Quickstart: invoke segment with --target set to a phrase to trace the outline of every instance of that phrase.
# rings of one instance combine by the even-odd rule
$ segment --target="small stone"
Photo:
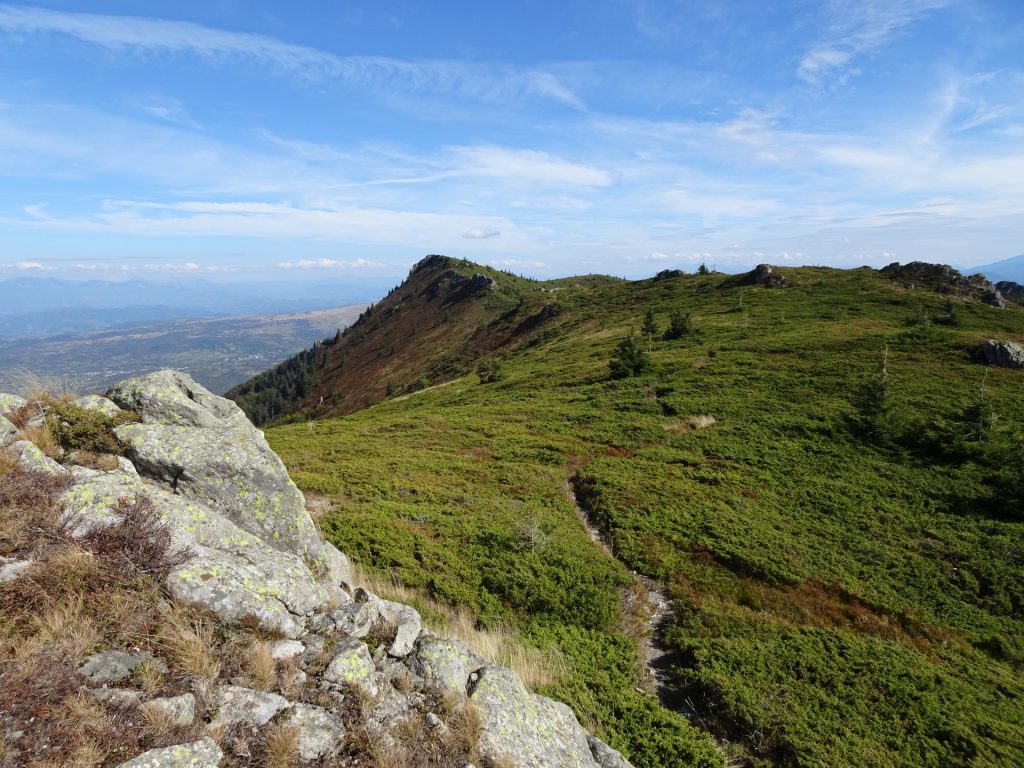
[[[4,416],[0,415],[0,447],[5,446],[13,442],[14,437],[18,431],[16,426]]]
[[[289,702],[281,696],[237,686],[220,686],[213,694],[212,708],[216,708],[216,714],[212,723],[219,725],[231,725],[239,723],[254,727],[265,725],[279,712],[289,707]]]
[[[182,695],[173,697],[156,698],[144,703],[141,707],[145,710],[153,711],[166,716],[174,726],[187,726],[193,723],[195,715],[195,698],[190,692]]]
[[[351,603],[330,613],[337,631],[349,637],[362,638],[366,637],[381,618],[381,611],[379,601],[375,598],[368,601]]]
[[[108,651],[95,654],[86,659],[78,672],[91,682],[103,684],[119,681],[129,676],[136,667],[145,662],[150,662],[161,672],[166,674],[168,670],[167,666],[160,660],[145,652],[131,653],[120,651]]]
[[[338,644],[335,656],[326,669],[323,676],[326,681],[337,684],[372,685],[371,676],[375,670],[374,663],[367,646],[356,638],[351,638]]]
[[[397,658],[402,658],[408,655],[412,650],[421,630],[421,618],[418,612],[410,606],[386,600],[380,600],[380,609],[385,618],[395,625],[396,629],[395,637],[388,650],[389,654]]]
[[[211,738],[205,737],[199,741],[170,747],[150,750],[129,761],[120,764],[117,768],[217,768],[223,758],[223,752]]]
[[[115,707],[131,707],[138,706],[141,702],[144,695],[142,691],[131,689],[111,688],[105,686],[97,689],[85,689],[95,698],[99,701]]]
[[[322,708],[308,704],[298,703],[293,706],[284,721],[298,731],[298,743],[300,758],[305,761],[317,760],[330,755],[335,751],[345,735],[345,728],[341,719]]]
[[[272,658],[276,660],[283,660],[293,658],[302,654],[306,651],[306,647],[303,643],[296,640],[283,640],[275,642],[271,645],[270,650]]]
[[[28,402],[23,398],[12,394],[0,393],[0,414],[5,414],[23,407]]]
[[[5,560],[7,561],[0,565],[0,585],[15,580],[25,570],[32,565],[33,560]]]

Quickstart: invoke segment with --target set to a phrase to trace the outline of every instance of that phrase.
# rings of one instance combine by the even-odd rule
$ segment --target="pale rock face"
[[[598,768],[588,743],[588,735],[566,705],[529,692],[515,673],[507,668],[492,666],[482,669],[471,697],[480,712],[482,728],[479,745],[481,755],[494,762],[509,760],[518,768],[547,768],[554,765],[563,768]]]
[[[988,339],[982,346],[978,352],[979,359],[989,365],[1012,368],[1024,368],[1024,347],[1010,341],[998,341],[994,339]]]
[[[421,630],[421,618],[418,612],[410,606],[382,599],[380,599],[380,610],[385,619],[396,627],[395,637],[388,650],[389,655],[399,658],[407,656],[412,650]]]
[[[308,704],[298,703],[287,713],[285,723],[297,729],[299,753],[302,760],[309,761],[316,760],[330,755],[336,751],[345,735],[345,729],[341,719],[322,708]]]
[[[223,758],[223,752],[211,738],[205,737],[196,742],[158,749],[150,750],[129,761],[120,764],[117,768],[217,768]]]
[[[0,447],[8,445],[12,442],[18,430],[14,424],[4,416],[0,415]]]
[[[32,565],[33,560],[16,560],[0,557],[0,584],[6,583],[18,578],[20,574]]]
[[[0,393],[0,414],[5,414],[18,409],[27,404],[25,399],[16,395],[4,393]]]

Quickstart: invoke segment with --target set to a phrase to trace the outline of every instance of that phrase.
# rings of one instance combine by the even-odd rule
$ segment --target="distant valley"
[[[0,391],[18,391],[33,377],[41,379],[52,389],[64,389],[82,393],[98,392],[116,381],[162,367],[170,367],[189,372],[195,379],[213,391],[222,392],[354,322],[367,305],[353,304],[345,307],[280,314],[138,322],[108,328],[41,338],[26,338],[0,341]]]

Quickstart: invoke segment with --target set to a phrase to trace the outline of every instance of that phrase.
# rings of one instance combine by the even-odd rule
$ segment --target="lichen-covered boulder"
[[[23,398],[16,395],[5,393],[0,393],[0,414],[5,414],[23,407],[28,402]]]
[[[465,693],[470,674],[485,665],[485,661],[477,656],[460,642],[454,640],[425,635],[420,637],[413,652],[406,661],[411,671],[418,675],[430,685]]]
[[[70,476],[69,470],[47,456],[34,444],[25,440],[14,442],[11,448],[19,456],[18,465],[21,470],[27,472],[37,472],[50,475],[63,476]]]
[[[117,768],[218,768],[224,755],[212,738],[205,737],[199,741],[175,746],[150,750],[129,761],[120,764]]]
[[[588,741],[588,735],[567,705],[539,695],[531,694],[517,675],[507,668],[491,666],[482,669],[470,698],[478,707],[481,719],[480,754],[493,763],[509,762],[518,768],[598,768]]]
[[[115,650],[97,653],[87,658],[77,672],[92,683],[103,684],[118,682],[130,676],[134,669],[147,662],[154,665],[162,672],[166,673],[168,669],[163,662],[144,651],[133,653]]]
[[[388,649],[388,654],[397,658],[403,658],[411,652],[420,633],[422,624],[420,615],[413,607],[383,599],[379,599],[380,611],[385,620],[393,626],[395,631],[394,639]]]
[[[276,548],[299,555],[319,569],[327,568],[327,556],[304,504],[304,498],[289,477],[279,457],[270,448],[261,432],[251,425],[237,404],[212,394],[184,374],[173,371],[161,371],[114,385],[108,394],[119,406],[139,411],[144,423],[121,425],[115,433],[130,446],[129,456],[140,473],[177,494],[203,502]]]
[[[142,709],[166,718],[172,725],[181,727],[191,725],[195,718],[195,711],[196,701],[194,695],[190,693],[172,697],[162,697],[153,699],[142,704]]]
[[[110,416],[118,414],[120,410],[117,405],[110,400],[104,397],[96,395],[86,395],[75,399],[72,404],[82,409],[94,411]]]
[[[63,493],[61,503],[66,524],[72,535],[82,536],[94,527],[113,524],[119,520],[116,509],[119,500],[145,496],[151,500],[159,516],[169,527],[174,548],[191,550],[191,559],[171,571],[164,584],[172,594],[183,601],[201,604],[228,622],[255,620],[262,628],[294,638],[303,635],[305,617],[327,601],[328,595],[302,560],[296,555],[275,549],[213,510],[202,504],[144,484],[137,476],[119,470],[82,478]]]
[[[588,744],[595,762],[602,768],[632,768],[631,764],[616,750],[606,744],[599,739],[593,736],[588,736]]]
[[[0,447],[8,445],[13,441],[18,430],[14,424],[4,416],[0,415]]]

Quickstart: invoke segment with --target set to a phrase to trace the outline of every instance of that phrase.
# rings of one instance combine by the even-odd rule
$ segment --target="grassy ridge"
[[[1020,510],[1022,423],[1021,372],[974,365],[965,350],[985,337],[1022,338],[1024,311],[955,301],[956,324],[940,324],[949,308],[937,294],[908,291],[871,270],[792,269],[793,287],[771,290],[732,285],[715,275],[616,285],[569,286],[555,294],[559,310],[533,342],[507,348],[500,382],[480,385],[473,376],[337,419],[274,428],[267,435],[302,489],[322,491],[335,503],[324,531],[362,562],[473,610],[482,623],[513,620],[536,645],[557,644],[576,672],[555,691],[641,766],[714,763],[710,739],[643,693],[629,618],[619,610],[621,591],[631,579],[623,564],[665,583],[674,599],[675,619],[666,639],[676,654],[678,682],[695,726],[728,740],[728,753],[755,763],[786,765],[986,765],[1024,762],[1024,526]],[[606,363],[617,344],[650,307],[662,329],[673,312],[690,312],[697,333],[679,340],[644,339],[655,367],[640,377],[610,380]],[[564,485],[574,477],[622,563],[603,555],[579,525]],[[882,364],[887,349],[885,403],[870,401]],[[552,300],[537,292],[520,302],[525,314]],[[718,423],[696,431],[691,417],[705,413]]]

